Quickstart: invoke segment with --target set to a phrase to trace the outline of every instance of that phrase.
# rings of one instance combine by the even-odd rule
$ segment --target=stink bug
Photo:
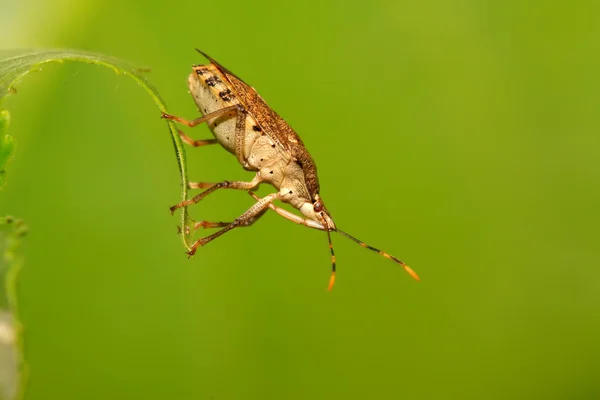
[[[178,208],[197,203],[216,190],[226,188],[248,191],[257,201],[254,205],[232,222],[214,222],[202,221],[195,224],[194,228],[222,228],[214,234],[196,240],[188,252],[189,257],[194,255],[197,249],[234,228],[251,225],[270,208],[290,221],[327,232],[331,255],[332,271],[328,289],[332,288],[335,282],[336,264],[330,232],[334,231],[379,254],[401,265],[414,279],[419,280],[417,274],[401,260],[361,241],[337,228],[319,194],[320,190],[315,163],[295,131],[274,111],[266,103],[254,89],[229,70],[201,51],[197,50],[209,60],[210,64],[194,66],[188,81],[190,91],[203,117],[191,121],[168,114],[161,116],[192,128],[206,122],[216,139],[194,140],[180,131],[183,141],[195,147],[218,143],[235,156],[244,169],[257,172],[251,182],[235,181],[224,181],[214,184],[202,182],[190,182],[190,188],[205,188],[203,192],[170,208],[172,213]],[[250,191],[262,183],[269,183],[279,191],[260,198]],[[280,200],[298,209],[303,216],[295,214],[273,204],[273,200]]]

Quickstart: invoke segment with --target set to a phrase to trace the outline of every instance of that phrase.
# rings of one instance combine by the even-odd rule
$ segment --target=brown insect
[[[218,143],[235,156],[244,169],[257,172],[251,182],[235,181],[223,181],[215,184],[202,182],[190,182],[190,188],[206,188],[203,192],[170,208],[172,213],[178,208],[197,203],[218,189],[235,189],[248,191],[257,201],[254,205],[232,222],[214,222],[202,221],[195,224],[193,228],[223,228],[211,235],[198,239],[188,252],[189,257],[194,255],[197,249],[234,228],[251,225],[270,208],[278,214],[296,223],[327,232],[332,263],[332,272],[329,284],[329,291],[335,283],[336,263],[330,232],[335,231],[361,245],[401,265],[414,279],[419,280],[417,274],[401,260],[385,252],[370,246],[337,228],[319,194],[320,190],[315,163],[295,131],[274,111],[266,103],[254,89],[202,51],[195,49],[211,61],[206,65],[195,65],[188,81],[190,91],[203,117],[191,121],[168,114],[161,116],[192,128],[206,122],[216,139],[194,140],[180,131],[183,142],[195,147]],[[279,191],[260,198],[250,191],[262,183],[269,183]],[[272,204],[275,199],[286,202],[300,211],[303,217]]]

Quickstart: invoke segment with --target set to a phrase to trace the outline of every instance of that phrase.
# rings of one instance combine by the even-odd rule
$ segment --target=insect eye
[[[313,207],[315,212],[321,212],[323,209],[323,204],[321,200],[318,200],[314,203]]]

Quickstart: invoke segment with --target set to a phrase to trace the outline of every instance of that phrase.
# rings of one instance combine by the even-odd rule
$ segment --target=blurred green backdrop
[[[106,53],[152,69],[149,77],[175,114],[191,118],[197,114],[185,83],[191,64],[205,62],[193,49],[199,46],[245,79],[298,131],[318,164],[323,196],[339,227],[406,260],[423,279],[417,284],[397,266],[336,235],[334,241],[339,267],[336,289],[325,292],[330,268],[325,234],[297,226],[270,213],[251,228],[230,232],[188,260],[176,231],[178,218],[170,216],[167,207],[179,201],[179,178],[169,133],[150,97],[130,80],[99,67],[78,64],[50,65],[24,79],[8,102],[18,146],[0,202],[1,213],[22,217],[30,227],[19,289],[31,381],[25,399],[484,399],[600,399],[600,285],[599,210],[600,147],[599,9],[592,2],[384,1],[230,1],[226,2],[89,0],[85,2],[1,0],[0,47],[70,47]],[[191,180],[249,179],[233,157],[217,147],[187,150]],[[189,210],[195,219],[226,220],[236,217],[253,202],[242,192],[221,192]],[[187,132],[197,138],[209,138],[208,129],[201,127]]]

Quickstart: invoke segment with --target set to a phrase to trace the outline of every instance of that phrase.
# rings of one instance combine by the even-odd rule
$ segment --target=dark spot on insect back
[[[196,71],[197,75],[201,76],[205,73],[209,71],[208,70],[204,68],[200,69],[197,69]]]
[[[271,147],[274,148],[276,147],[275,144],[272,144]]]
[[[205,80],[205,82],[208,86],[212,87],[216,86],[216,84],[221,82],[220,78],[216,76],[213,75]]]
[[[223,101],[227,102],[231,101],[233,97],[230,89],[227,89],[220,92],[219,91],[219,95]]]
[[[253,130],[257,132],[261,132],[262,130],[260,126],[256,125],[255,124],[252,128]]]

